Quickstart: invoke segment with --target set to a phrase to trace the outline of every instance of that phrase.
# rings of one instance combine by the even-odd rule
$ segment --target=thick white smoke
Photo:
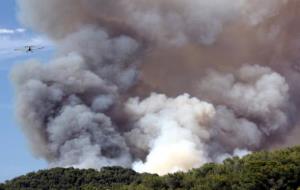
[[[209,130],[209,123],[215,115],[214,106],[208,103],[199,101],[197,98],[191,98],[186,94],[173,99],[169,98],[164,95],[153,94],[148,98],[141,102],[136,98],[129,100],[126,107],[131,116],[132,114],[135,121],[136,119],[136,128],[127,134],[128,139],[130,139],[132,145],[149,153],[146,158],[145,163],[139,162],[133,164],[134,169],[138,171],[165,174],[169,172],[174,172],[180,170],[185,171],[189,168],[199,167],[204,163],[210,160],[207,154],[206,147],[206,143],[210,137]]]
[[[16,111],[22,127],[36,156],[46,159],[51,167],[60,166],[64,167],[73,166],[80,168],[100,168],[104,166],[118,165],[132,168],[138,171],[165,174],[178,171],[186,171],[208,162],[219,162],[232,155],[242,156],[252,151],[271,147],[283,141],[289,130],[298,126],[296,116],[300,103],[297,99],[300,87],[296,81],[300,78],[298,71],[294,69],[297,64],[299,46],[298,39],[300,31],[295,24],[300,16],[296,10],[299,3],[295,0],[165,0],[114,0],[19,0],[21,21],[26,25],[49,36],[56,44],[58,50],[55,58],[46,65],[32,60],[15,68],[11,74],[17,92]]]

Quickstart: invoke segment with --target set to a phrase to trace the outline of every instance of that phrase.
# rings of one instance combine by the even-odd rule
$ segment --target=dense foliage
[[[132,190],[170,190],[174,189],[181,190],[247,190],[278,190],[296,190],[300,185],[300,147],[296,147],[273,152],[260,152],[249,155],[241,159],[236,158],[227,159],[221,164],[209,163],[198,169],[194,169],[187,173],[177,173],[159,177],[158,175],[144,174],[139,174],[130,169],[125,169],[118,167],[108,167],[104,168],[100,171],[92,170],[82,170],[71,168],[66,169],[60,168],[45,170],[19,177],[0,185],[0,190],[66,190]]]

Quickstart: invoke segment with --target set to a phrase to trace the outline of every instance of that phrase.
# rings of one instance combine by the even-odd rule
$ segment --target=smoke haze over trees
[[[217,189],[230,190],[238,190],[243,189],[248,190],[253,189],[268,190],[272,189],[277,190],[283,189],[288,190],[294,190],[300,187],[300,148],[296,147],[273,152],[258,152],[241,159],[237,157],[227,159],[221,164],[217,164],[211,163],[185,173],[180,172],[159,177],[158,175],[145,173],[140,174],[130,169],[124,169],[120,167],[105,167],[100,172],[92,169],[86,170],[82,170],[71,168],[64,169],[62,168],[56,168],[37,172],[18,177],[5,183],[0,185],[0,190],[29,190],[33,189],[46,190],[50,189],[55,190],[109,190],[184,190],[213,190]]]

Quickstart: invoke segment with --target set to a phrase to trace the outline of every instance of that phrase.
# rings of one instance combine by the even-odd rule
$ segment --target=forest
[[[132,170],[119,167],[106,167],[99,171],[92,169],[56,168],[29,173],[6,182],[0,185],[0,190],[203,190],[291,190],[300,189],[300,147],[294,147],[270,152],[266,151],[257,152],[246,156],[242,158],[235,157],[224,160],[222,164],[210,163],[204,165],[200,168],[194,169],[186,173],[181,172],[162,176],[147,173],[139,174]]]

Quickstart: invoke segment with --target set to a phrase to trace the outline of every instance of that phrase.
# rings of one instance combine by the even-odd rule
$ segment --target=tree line
[[[226,159],[222,164],[210,163],[204,165],[200,168],[194,169],[186,173],[180,172],[164,176],[160,176],[146,173],[140,174],[130,169],[118,167],[106,167],[99,171],[92,169],[87,169],[83,170],[72,168],[56,168],[34,172],[16,178],[8,181],[0,185],[0,190],[271,190],[296,190],[300,185],[300,147],[295,147],[271,152],[263,151],[251,154],[241,159],[237,157]]]

